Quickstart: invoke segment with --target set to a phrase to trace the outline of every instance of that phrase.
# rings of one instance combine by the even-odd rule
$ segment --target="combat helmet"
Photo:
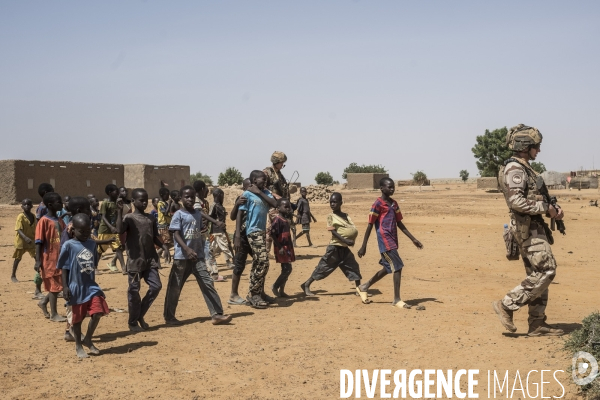
[[[510,128],[506,137],[506,143],[509,149],[516,152],[525,151],[532,145],[539,145],[542,141],[543,137],[539,130],[533,127],[530,127],[523,124],[518,125]]]

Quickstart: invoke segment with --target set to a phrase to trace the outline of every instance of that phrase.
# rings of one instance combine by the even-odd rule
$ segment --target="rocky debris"
[[[332,186],[322,185],[310,185],[306,186],[307,192],[307,198],[309,202],[316,203],[328,203],[331,195],[335,190]]]

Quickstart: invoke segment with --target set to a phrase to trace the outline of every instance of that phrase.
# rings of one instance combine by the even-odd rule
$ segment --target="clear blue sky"
[[[0,6],[0,159],[14,158],[129,163],[185,164],[215,177],[228,166],[235,166],[245,174],[268,165],[272,150],[284,150],[289,156],[285,174],[299,169],[303,183],[311,183],[317,171],[330,171],[337,180],[349,162],[383,164],[394,178],[402,179],[421,168],[431,177],[456,177],[462,168],[478,174],[471,150],[477,136],[487,130],[522,123],[539,127],[545,138],[539,160],[551,169],[566,171],[600,164],[600,1],[499,1],[178,1],[1,1]]]

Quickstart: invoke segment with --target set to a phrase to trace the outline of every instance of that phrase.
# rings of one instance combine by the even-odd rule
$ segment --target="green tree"
[[[193,184],[194,181],[200,180],[204,181],[207,185],[213,185],[213,182],[211,177],[202,173],[202,172],[199,171],[195,173],[190,175],[190,184]]]
[[[360,166],[356,163],[351,163],[348,167],[344,169],[342,176],[343,179],[347,179],[347,174],[350,173],[386,173],[387,171],[384,166],[376,165],[360,165]]]
[[[419,170],[414,173],[411,173],[412,177],[413,175],[413,180],[416,184],[421,185],[425,184],[427,181],[427,175],[422,171]]]
[[[468,180],[469,176],[469,172],[466,170],[461,170],[459,174],[460,178],[465,182]]]
[[[220,186],[238,184],[242,184],[244,178],[243,177],[240,171],[233,167],[228,167],[225,171],[219,174],[218,179],[218,185]]]
[[[332,175],[328,172],[319,172],[315,177],[315,181],[317,184],[324,185],[332,185],[334,182]]]
[[[544,164],[540,162],[532,162],[531,165],[532,169],[538,173],[540,174],[546,171],[548,171],[547,170]]]
[[[486,130],[484,134],[476,137],[476,143],[472,150],[474,157],[478,159],[476,163],[479,172],[482,177],[493,177],[497,176],[500,167],[506,159],[510,158],[512,154],[511,150],[507,148],[506,141],[507,129],[505,127],[492,131]]]

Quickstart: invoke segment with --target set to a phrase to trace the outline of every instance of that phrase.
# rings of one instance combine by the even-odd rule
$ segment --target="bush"
[[[416,184],[420,185],[424,185],[427,181],[427,175],[422,171],[418,171],[413,174],[412,172],[411,175],[413,176],[413,180]]]
[[[204,181],[207,185],[213,185],[213,182],[211,177],[202,173],[199,171],[194,174],[190,174],[190,184],[193,184],[194,181],[200,180]]]
[[[600,360],[600,314],[597,310],[583,319],[581,328],[571,333],[570,337],[565,341],[564,348],[573,355],[579,351],[583,351],[589,353],[598,360]],[[600,398],[600,378],[598,377],[590,383],[579,388],[584,396],[589,399],[596,399]]]
[[[531,165],[532,169],[538,173],[540,174],[546,171],[547,170],[544,164],[540,162],[532,162]]]
[[[461,170],[459,174],[460,178],[465,182],[468,180],[469,176],[469,172],[466,170]]]
[[[475,161],[481,177],[496,177],[503,162],[512,156],[512,151],[506,146],[506,136],[509,130],[505,127],[492,131],[486,130],[484,134],[476,137],[476,144],[472,149],[473,154],[480,161]]]
[[[227,185],[242,184],[244,178],[243,177],[240,171],[233,167],[229,167],[223,172],[219,174],[218,179],[218,185],[221,186]]]
[[[319,172],[315,177],[315,181],[317,184],[324,185],[332,185],[334,182],[332,175],[328,172]]]
[[[356,163],[351,163],[348,167],[344,169],[342,176],[343,179],[347,179],[347,174],[350,173],[386,173],[387,171],[384,166],[376,165],[362,165],[360,166]]]

